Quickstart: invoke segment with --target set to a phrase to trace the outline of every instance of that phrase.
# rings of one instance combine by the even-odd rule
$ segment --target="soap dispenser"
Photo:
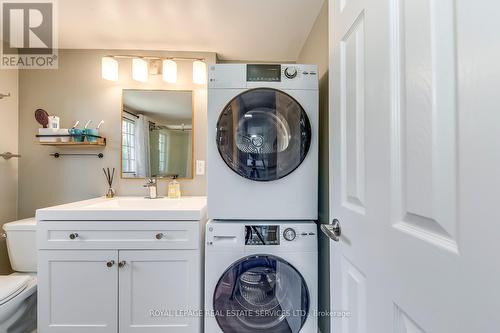
[[[181,197],[180,183],[176,180],[177,178],[177,176],[173,176],[172,175],[171,180],[168,185],[168,198],[176,199]]]

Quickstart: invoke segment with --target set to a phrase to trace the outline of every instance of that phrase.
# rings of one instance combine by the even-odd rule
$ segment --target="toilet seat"
[[[31,279],[30,275],[6,275],[4,276],[0,276],[0,305],[3,305],[23,291],[25,289],[26,289]]]

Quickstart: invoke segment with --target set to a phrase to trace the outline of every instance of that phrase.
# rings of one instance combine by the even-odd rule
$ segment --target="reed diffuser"
[[[114,181],[115,168],[112,169],[112,173],[109,168],[104,169],[103,167],[103,171],[106,177],[107,182],[109,186],[106,194],[106,198],[113,198],[115,195],[115,191],[112,187],[113,179]]]

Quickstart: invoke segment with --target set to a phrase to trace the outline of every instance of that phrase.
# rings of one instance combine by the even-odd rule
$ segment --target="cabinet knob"
[[[121,261],[118,263],[118,267],[121,268],[125,266],[126,265],[126,261]]]
[[[163,239],[164,238],[164,234],[163,233],[160,233],[156,234],[156,239],[159,240]]]
[[[106,264],[107,267],[110,268],[113,266],[114,266],[115,262],[114,260],[110,260],[112,261],[108,261]]]
[[[73,233],[69,235],[69,237],[72,241],[73,240],[79,237],[78,233]]]

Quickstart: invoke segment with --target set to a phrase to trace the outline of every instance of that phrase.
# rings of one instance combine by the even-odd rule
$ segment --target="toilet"
[[[0,275],[0,332],[17,333],[29,333],[36,332],[37,282],[37,278],[36,274],[37,268],[36,227],[36,222],[35,218],[22,220],[8,223],[2,225],[6,236],[8,253],[12,268],[16,272],[9,275]]]

